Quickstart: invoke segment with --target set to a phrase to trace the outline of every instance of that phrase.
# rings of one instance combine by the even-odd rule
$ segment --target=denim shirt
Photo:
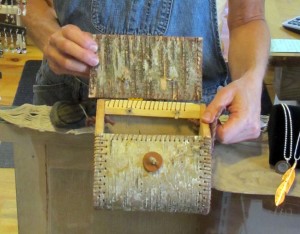
[[[203,96],[202,101],[208,103],[213,97],[219,86],[224,85],[227,75],[227,68],[221,52],[218,28],[216,4],[215,0],[91,0],[87,1],[77,0],[54,0],[54,5],[60,25],[73,24],[79,26],[82,30],[90,32],[94,34],[132,34],[199,37],[203,37]],[[35,104],[44,104],[51,105],[59,100],[71,100],[76,102],[87,98],[87,94],[88,86],[83,79],[65,75],[61,76],[55,75],[48,67],[47,61],[43,61],[42,66],[37,76],[37,83],[34,87],[34,100]]]

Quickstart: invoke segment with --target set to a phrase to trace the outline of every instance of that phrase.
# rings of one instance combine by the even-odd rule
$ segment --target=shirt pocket
[[[109,34],[132,34],[155,35],[162,35],[166,32],[168,25],[172,7],[173,0],[99,0],[92,0],[91,13],[91,20],[93,25],[99,32]]]

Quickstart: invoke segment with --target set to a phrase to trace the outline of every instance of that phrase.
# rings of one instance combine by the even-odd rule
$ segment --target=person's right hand
[[[45,58],[47,59],[50,67],[53,72],[59,75],[66,74],[88,78],[90,69],[91,66],[95,66],[100,62],[96,53],[97,49],[97,45],[90,33],[84,32],[81,29],[74,25],[65,25],[58,31],[51,35],[48,42],[43,50]]]

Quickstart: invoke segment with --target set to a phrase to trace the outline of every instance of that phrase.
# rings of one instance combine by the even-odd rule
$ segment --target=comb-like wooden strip
[[[200,121],[201,118],[205,110],[206,106],[205,104],[200,104],[177,102],[170,102],[148,101],[124,100],[113,100],[105,101],[102,99],[98,99],[97,109],[96,134],[103,133],[104,129],[104,115],[107,114],[107,115],[134,116],[155,117],[162,118],[189,119],[199,119],[199,126],[200,124],[199,133],[200,135],[207,138],[211,138],[211,133],[209,125]]]
[[[201,118],[201,114],[205,108],[205,104],[200,104],[177,102],[170,102],[148,101],[121,100],[109,100],[111,101],[106,101],[105,106],[105,114],[114,115],[126,115],[135,116],[158,117],[165,118],[186,119],[197,119]]]

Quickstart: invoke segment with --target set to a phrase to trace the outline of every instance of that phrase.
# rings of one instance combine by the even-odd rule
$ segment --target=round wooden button
[[[145,154],[143,158],[143,165],[145,170],[149,172],[154,172],[158,170],[161,166],[163,162],[161,155],[156,152],[149,152]]]

